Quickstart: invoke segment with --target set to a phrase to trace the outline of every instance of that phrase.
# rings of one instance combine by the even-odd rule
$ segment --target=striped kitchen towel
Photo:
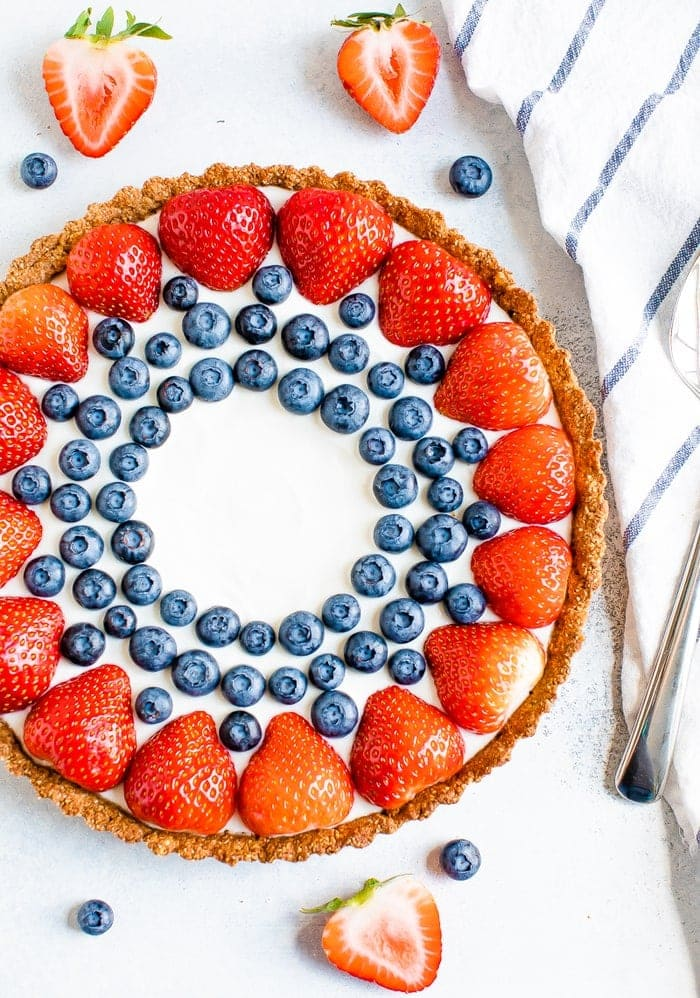
[[[622,672],[623,704],[629,721],[634,716],[700,509],[700,402],[678,378],[668,361],[667,336],[675,300],[700,242],[700,11],[698,0],[666,0],[665,4],[622,0],[442,0],[455,53],[462,62],[470,89],[483,99],[502,103],[522,137],[534,178],[542,223],[583,271],[596,336],[610,471],[622,525],[630,592]],[[694,846],[700,827],[700,652],[698,648],[672,773],[665,791],[688,842]]]

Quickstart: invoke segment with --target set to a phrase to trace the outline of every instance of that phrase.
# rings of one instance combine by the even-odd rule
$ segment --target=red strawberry
[[[479,735],[499,731],[516,705],[523,700],[539,679],[544,669],[545,655],[542,645],[529,630],[507,623],[479,623],[468,625],[446,625],[433,630],[426,640],[424,652],[433,676],[440,701],[447,714],[460,726]]]
[[[322,945],[328,960],[341,970],[358,978],[374,982],[387,989],[408,993],[423,990],[435,981],[441,959],[442,937],[438,909],[430,892],[411,875],[401,875],[382,882],[375,879],[368,880],[357,894],[345,900],[337,898],[320,907],[301,910],[305,913],[331,912],[322,935]]]
[[[546,527],[527,526],[497,536],[478,545],[472,554],[471,566],[476,584],[483,590],[493,611],[505,620],[523,627],[536,628],[553,623],[562,611],[572,561],[570,548],[563,538]]]
[[[60,656],[59,642],[64,626],[64,618],[59,606],[52,601],[30,597],[1,597],[0,602],[0,714],[22,709],[32,703],[48,689],[55,672]]]
[[[0,474],[13,470],[33,458],[41,449],[45,443],[47,432],[46,423],[39,404],[27,386],[15,375],[7,369],[0,367]]]
[[[218,833],[233,815],[237,780],[234,766],[229,754],[218,740],[216,725],[208,713],[199,710],[172,720],[148,740],[137,752],[126,776],[124,790],[127,805],[137,818],[169,830],[211,834]]]
[[[342,821],[350,811],[353,801],[353,790],[349,772],[343,760],[303,717],[293,712],[284,712],[273,717],[267,727],[262,744],[252,757],[242,775],[238,803],[240,818],[257,835],[294,834],[312,828],[332,827]]]
[[[459,340],[467,328],[482,321],[489,309],[491,297],[488,287],[479,276],[462,263],[429,240],[409,240],[394,247],[382,269],[379,281],[379,326],[388,340],[402,346],[410,347],[424,343],[447,344]]]
[[[351,751],[350,766],[355,786],[360,794],[379,807],[397,807],[412,799],[420,790],[447,779],[461,768],[464,750],[463,740],[457,727],[441,711],[425,702],[406,689],[396,686],[390,686],[369,695]]]
[[[159,222],[159,237],[164,251],[179,269],[195,278],[198,282],[213,290],[233,290],[243,285],[261,264],[272,245],[274,225],[274,212],[267,197],[256,188],[248,185],[238,185],[230,187],[197,190],[173,196],[163,207]]]
[[[4,491],[0,491],[0,588],[15,576],[40,542],[42,534],[41,522],[33,511]]]
[[[391,218],[377,203],[366,197],[352,192],[307,188],[294,193],[278,212],[278,241],[283,260],[292,272],[300,293],[315,304],[326,304],[338,300],[376,271],[390,250],[393,236],[393,224]]]
[[[31,708],[24,725],[24,742],[27,749],[36,758],[50,763],[61,775],[88,790],[99,792],[109,789],[120,783],[136,748],[136,740],[131,704],[131,689],[127,674],[117,665],[101,665],[50,688]]]
[[[511,322],[497,322],[478,325],[468,331],[453,353],[446,373],[435,395],[435,407],[445,416],[491,430],[509,429],[536,422],[548,409],[552,398],[550,384],[543,365],[522,328]]]
[[[473,481],[474,490],[480,498],[493,503],[505,514],[526,523],[545,524],[560,520],[570,512],[576,500],[574,455],[570,440],[561,429],[546,424],[536,424],[513,431],[497,441],[477,468]]]
[[[75,382],[85,375],[88,365],[88,317],[68,292],[53,284],[38,284],[22,289],[9,296],[0,310],[0,364],[16,372],[52,380]]]
[[[392,132],[403,133],[413,125],[421,113],[432,91],[440,63],[440,44],[429,24],[410,19],[399,4],[393,14],[372,12],[351,14],[345,19],[333,21],[332,25],[355,29],[342,45],[337,57],[337,71],[344,88],[355,101],[378,122]]]
[[[42,71],[46,91],[61,129],[78,151],[89,157],[101,157],[116,145],[148,107],[153,99],[157,78],[155,65],[143,51],[124,44],[125,39],[138,36],[165,39],[170,37],[156,25],[139,22],[127,11],[127,28],[112,37],[114,15],[110,6],[96,25],[95,35],[87,34],[91,25],[90,8],[82,12],[63,38],[51,45],[44,56]]]
[[[162,265],[160,249],[154,237],[144,229],[131,223],[113,223],[95,226],[77,241],[68,255],[66,273],[71,294],[81,305],[107,315],[116,315],[127,320],[141,322],[147,320],[159,306]]]

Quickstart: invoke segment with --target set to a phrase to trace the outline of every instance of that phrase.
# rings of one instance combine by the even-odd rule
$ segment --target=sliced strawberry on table
[[[400,875],[384,881],[369,878],[358,893],[346,899],[336,898],[319,907],[301,909],[305,913],[331,913],[322,933],[322,946],[329,961],[339,969],[355,977],[372,982],[391,990],[407,993],[420,991],[432,984],[437,975],[442,956],[442,936],[439,914],[434,898],[423,884],[410,875]]]
[[[239,814],[245,824],[258,835],[296,834],[310,828],[331,827],[341,822],[351,810],[354,795],[351,779],[346,765],[338,754],[303,717],[293,712],[283,712],[273,717],[267,727],[262,744],[251,758],[241,777],[238,801]]]
[[[463,728],[479,734],[493,733],[501,728],[517,702],[526,696],[542,675],[545,662],[544,649],[535,636],[523,627],[501,622],[441,626],[432,631],[425,642],[424,653],[433,677],[440,702],[450,718]]]
[[[393,13],[355,13],[331,23],[335,26],[354,29],[341,46],[337,59],[337,73],[345,89],[354,100],[381,125],[395,133],[404,133],[417,121],[432,91],[440,63],[440,44],[429,24],[409,18],[402,5],[398,5]]]
[[[8,297],[0,310],[0,364],[17,373],[66,382],[75,382],[85,375],[88,365],[88,318],[84,311],[66,291],[54,284],[37,284],[17,291]]]
[[[42,534],[41,522],[35,512],[4,491],[0,491],[0,588],[14,577],[39,544]]]
[[[374,200],[353,192],[307,188],[294,193],[278,212],[278,243],[284,262],[291,271],[300,293],[315,304],[326,304],[338,300],[376,271],[391,249],[393,234],[393,220]]]
[[[444,377],[435,394],[435,407],[445,416],[491,430],[511,429],[535,422],[548,410],[552,397],[551,387],[545,369],[523,328],[512,322],[496,322],[477,325],[469,330],[454,351]]]
[[[157,82],[156,69],[151,59],[141,50],[125,43],[128,39],[138,37],[169,39],[169,35],[156,25],[136,21],[135,16],[128,11],[126,28],[113,36],[114,16],[111,6],[96,23],[94,35],[88,33],[91,23],[91,7],[82,12],[63,38],[53,43],[44,54],[42,73],[47,94],[61,129],[78,151],[89,157],[101,157],[113,148],[131,128],[152,102]]]
[[[41,450],[46,440],[47,432],[46,423],[37,400],[22,380],[6,368],[0,367],[0,475],[16,468],[30,460]]]
[[[32,703],[48,689],[55,672],[60,656],[59,642],[64,628],[64,619],[60,607],[53,601],[29,597],[0,597],[0,714],[22,709]]]
[[[500,617],[509,622],[530,628],[542,627],[553,623],[561,613],[572,563],[570,548],[561,536],[543,526],[525,526],[497,536],[478,545],[472,554],[471,566],[475,582],[483,591],[492,610]]]
[[[397,807],[412,799],[418,792],[450,777],[462,767],[464,744],[459,730],[447,716],[409,691],[398,686],[390,686],[369,695],[351,751],[350,766],[354,784],[358,792],[373,804],[387,808]]]
[[[168,723],[139,748],[126,776],[124,790],[127,805],[136,817],[171,831],[184,831],[202,834],[214,834],[220,831],[234,813],[237,780],[234,766],[229,754],[219,741],[215,723],[208,713],[200,710],[176,718]]]
[[[386,338],[393,343],[408,347],[426,343],[442,345],[454,342],[461,338],[467,329],[483,320],[490,306],[491,293],[484,281],[466,265],[429,240],[409,240],[395,246],[384,263],[379,277],[379,325]]]
[[[109,316],[116,316],[131,321],[146,321],[159,306],[162,265],[160,248],[154,237],[144,229],[132,223],[112,223],[95,226],[79,239],[69,253],[66,266],[67,279],[71,294],[83,306]]]
[[[43,761],[50,763],[55,770],[67,779],[90,791],[99,792],[109,789],[120,783],[135,751],[136,741],[131,702],[131,689],[127,674],[119,666],[107,664],[96,667],[52,687],[34,704],[26,718],[24,728],[24,743],[30,754]]]

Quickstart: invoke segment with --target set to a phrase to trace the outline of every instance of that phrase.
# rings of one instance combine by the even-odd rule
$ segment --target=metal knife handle
[[[688,552],[678,589],[651,670],[648,686],[615,777],[615,785],[619,793],[628,800],[643,803],[655,801],[661,796],[670,767],[681,714],[684,692],[700,628],[700,521]]]

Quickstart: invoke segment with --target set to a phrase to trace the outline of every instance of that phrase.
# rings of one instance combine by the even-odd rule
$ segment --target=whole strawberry
[[[47,433],[46,423],[37,400],[22,380],[6,368],[0,367],[0,475],[21,466],[39,453],[45,442]]]
[[[461,338],[469,327],[482,322],[490,306],[491,296],[489,289],[482,279],[468,267],[431,241],[425,240],[410,240],[396,245],[384,262],[379,281],[379,324],[383,333],[390,342],[407,347],[428,343],[442,345],[454,342]]]
[[[72,248],[67,259],[66,272],[71,295],[82,305],[106,315],[141,322],[149,318],[159,305],[162,266],[160,249],[154,237],[144,229],[131,223],[113,223],[96,226],[83,235]]]
[[[278,212],[278,243],[284,262],[291,271],[300,293],[315,304],[326,304],[338,300],[376,271],[390,250],[393,236],[393,224],[389,215],[373,200],[352,192],[307,188],[294,193]]]
[[[19,290],[8,297],[0,310],[0,364],[18,373],[66,382],[75,382],[85,375],[88,365],[88,317],[67,291],[53,284],[38,284]]]
[[[31,708],[24,725],[24,743],[29,753],[40,760],[50,763],[54,769],[67,779],[90,791],[99,792],[109,789],[120,783],[136,748],[136,741],[131,702],[131,690],[127,674],[119,666],[107,664],[95,667],[82,674],[51,687]]]
[[[267,727],[262,744],[251,758],[241,777],[238,804],[240,818],[257,835],[295,834],[312,828],[331,827],[341,822],[351,810],[354,794],[349,772],[343,760],[303,717],[293,712],[284,712],[273,717]]]
[[[23,565],[39,544],[42,534],[41,522],[35,512],[4,491],[0,491],[0,588],[17,575]]]
[[[151,737],[137,752],[126,776],[124,790],[127,806],[137,818],[169,830],[213,834],[221,830],[233,815],[237,780],[235,770],[229,754],[219,742],[215,724],[209,713],[199,710],[172,720]]]
[[[272,245],[274,225],[274,212],[267,197],[256,188],[248,185],[237,185],[229,187],[197,190],[173,196],[162,208],[159,223],[159,238],[164,251],[179,269],[210,289],[230,291],[242,286],[259,267]]]
[[[0,714],[22,709],[32,703],[47,690],[53,678],[60,656],[59,642],[64,626],[64,619],[60,607],[52,601],[30,597],[0,597]]]

